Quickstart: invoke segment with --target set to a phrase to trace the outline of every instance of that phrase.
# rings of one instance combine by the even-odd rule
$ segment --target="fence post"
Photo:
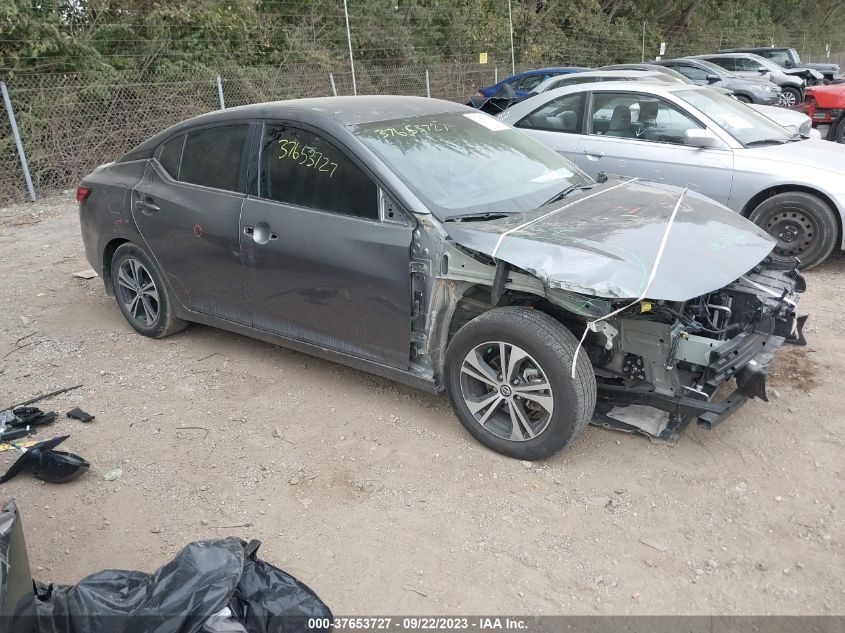
[[[333,73],[329,73],[329,77],[331,85],[332,92],[335,97],[337,96],[337,93],[335,81],[333,75]]]
[[[494,84],[497,84],[498,82],[498,67],[495,67],[494,70]]]
[[[346,26],[350,65],[353,90],[353,95],[357,95],[357,88],[354,65],[352,45],[348,11],[347,0],[344,0],[344,10]]]
[[[28,164],[17,125],[6,83],[0,81],[0,90],[2,94],[16,146],[24,174],[29,196],[32,202],[36,202],[36,196],[31,177]]]
[[[646,26],[646,22],[643,22],[642,31],[642,46],[641,59],[641,63],[644,63],[645,53]]]
[[[220,106],[220,110],[225,110],[225,103],[224,98],[221,78],[219,74],[216,77],[216,83],[219,100]]]
[[[512,11],[511,4],[511,0],[508,0],[508,12],[509,22],[510,44],[511,52],[512,70],[512,74],[516,74],[515,71],[515,54],[514,49],[513,30]]]
[[[431,99],[430,80],[429,71],[427,68],[425,71],[425,77],[426,87],[427,97]]]

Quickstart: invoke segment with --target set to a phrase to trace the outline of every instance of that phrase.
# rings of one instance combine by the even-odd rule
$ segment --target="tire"
[[[838,235],[838,225],[835,213],[826,202],[814,195],[803,192],[787,192],[772,196],[756,207],[749,215],[749,219],[779,241],[771,255],[774,260],[789,261],[796,257],[800,258],[800,269],[807,270],[818,265],[826,259],[834,249]]]
[[[187,326],[186,322],[174,316],[173,303],[157,267],[143,250],[131,243],[125,243],[118,247],[113,256],[111,266],[112,285],[118,306],[125,319],[140,334],[153,338],[162,338],[181,331]],[[138,292],[138,283],[140,279],[141,293]]]
[[[741,94],[735,94],[736,99],[741,102],[746,104],[750,104],[754,102],[753,101],[749,96]]]
[[[802,94],[800,90],[792,86],[787,86],[782,88],[778,105],[786,107],[791,107],[796,105],[802,101]]]
[[[578,355],[574,380],[572,376],[572,362],[579,341],[560,322],[541,312],[526,307],[504,307],[491,310],[465,324],[454,336],[447,349],[445,370],[446,386],[452,407],[463,426],[480,442],[493,450],[513,458],[532,460],[548,457],[571,443],[583,432],[594,412],[596,400],[596,379],[591,365],[583,348]],[[516,353],[518,358],[505,380],[499,380],[496,370],[504,345],[507,366]],[[471,411],[470,406],[486,402],[490,404]],[[478,380],[483,370],[487,378]]]
[[[838,122],[831,126],[828,137],[832,141],[842,144],[845,144],[845,113],[839,117]]]

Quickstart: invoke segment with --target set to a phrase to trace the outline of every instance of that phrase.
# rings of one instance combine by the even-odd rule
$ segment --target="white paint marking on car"
[[[596,331],[596,324],[620,313],[643,300],[647,295],[655,277],[667,243],[670,231],[676,217],[682,201],[689,188],[684,188],[679,197],[670,216],[659,246],[648,280],[645,287],[639,297],[630,303],[606,315],[588,322],[586,327],[573,356],[571,377],[575,377],[577,359],[586,337],[589,331]]]

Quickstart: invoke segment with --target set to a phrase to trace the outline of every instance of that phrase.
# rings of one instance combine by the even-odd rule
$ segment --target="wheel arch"
[[[782,184],[770,187],[756,194],[745,204],[741,212],[742,217],[748,218],[755,208],[767,199],[781,193],[798,192],[814,195],[830,206],[830,208],[834,210],[837,223],[837,230],[838,232],[836,240],[840,244],[840,248],[845,248],[845,244],[843,244],[843,221],[842,212],[833,199],[827,194],[815,188],[802,185]]]
[[[115,252],[121,245],[131,241],[123,237],[111,239],[103,248],[102,267],[101,276],[104,283],[106,294],[109,296],[114,296],[111,272],[111,266]]]

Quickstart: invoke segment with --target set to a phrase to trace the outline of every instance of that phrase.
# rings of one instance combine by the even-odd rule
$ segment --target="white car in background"
[[[662,84],[678,84],[697,85],[683,75],[669,68],[650,64],[648,69],[597,70],[550,77],[539,84],[523,100],[556,88],[587,83],[611,81],[638,81]],[[802,112],[770,105],[748,103],[747,105],[782,126],[809,138],[821,138],[820,132],[813,128],[811,119]],[[710,89],[728,95],[732,94],[730,90],[714,86],[706,86]]]
[[[683,84],[658,84],[635,81],[614,81],[578,85],[554,89],[517,103],[497,116],[559,152],[593,177],[603,173],[643,178],[689,188],[708,196],[749,218],[778,240],[772,256],[785,262],[799,258],[804,268],[814,267],[826,259],[837,245],[843,247],[840,236],[845,209],[845,146],[804,137],[781,126],[742,103],[705,87]]]

